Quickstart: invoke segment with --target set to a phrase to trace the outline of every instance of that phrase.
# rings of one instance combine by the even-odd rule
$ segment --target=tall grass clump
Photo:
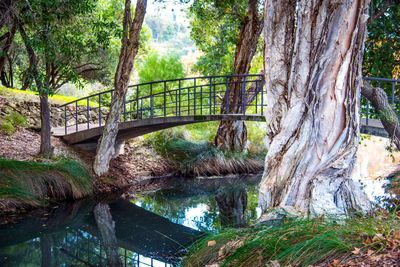
[[[237,152],[227,152],[219,150],[206,141],[198,142],[189,141],[190,137],[190,133],[186,131],[179,132],[172,129],[153,134],[149,139],[151,145],[159,153],[165,157],[173,161],[181,172],[186,175],[202,176],[219,175],[246,173],[255,173],[263,170],[263,161],[265,154],[261,153],[257,154],[253,154]]]
[[[216,234],[212,234],[201,240],[191,247],[183,263],[184,266],[202,266],[218,262],[222,266],[265,266],[274,261],[279,262],[281,266],[306,266],[324,263],[334,260],[343,262],[364,254],[376,254],[389,247],[395,242],[400,243],[400,217],[398,212],[388,213],[382,209],[367,215],[360,215],[343,220],[321,217],[310,219],[290,219],[273,226],[262,224],[243,229],[228,229]]]
[[[87,169],[79,162],[69,159],[62,159],[54,163],[41,163],[21,161],[2,158],[0,160],[0,206],[2,201],[11,202],[17,205],[38,206],[43,205],[45,201],[61,201],[71,199],[79,199],[92,193],[93,178]]]

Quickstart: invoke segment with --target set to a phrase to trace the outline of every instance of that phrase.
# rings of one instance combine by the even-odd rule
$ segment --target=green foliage
[[[145,60],[139,72],[139,83],[145,83],[155,81],[184,78],[186,75],[182,64],[179,60],[179,56],[175,53],[171,52],[165,55],[159,55],[156,51],[152,51]]]
[[[355,216],[344,220],[332,218],[319,217],[312,219],[287,219],[277,225],[263,224],[239,230],[231,229],[223,230],[217,234],[212,234],[200,241],[191,248],[184,262],[184,266],[204,266],[217,258],[222,246],[227,245],[223,250],[225,254],[221,266],[263,266],[275,260],[283,266],[309,266],[335,259],[347,260],[355,253],[364,253],[368,250],[378,252],[391,245],[391,239],[396,237],[400,231],[399,214],[395,212],[389,213],[381,210],[367,215]],[[208,246],[208,242],[214,240],[217,244],[213,246]]]
[[[10,114],[5,116],[4,119],[8,121],[14,126],[26,127],[26,124],[27,118],[18,112],[14,112]]]
[[[80,163],[70,159],[62,159],[54,163],[41,163],[21,161],[0,158],[0,199],[4,199],[13,201],[17,203],[37,206],[43,204],[44,199],[50,199],[50,201],[59,201],[69,199],[79,199],[92,193],[93,187],[92,188],[93,179],[88,170]]]
[[[247,15],[247,0],[233,1],[197,0],[190,6],[189,12],[191,36],[197,47],[204,53],[195,64],[194,71],[202,73],[204,75],[224,75],[233,73],[233,67],[234,55],[239,36],[239,33],[242,21]],[[253,63],[251,73],[258,73],[262,68],[262,51],[261,47],[262,41],[260,37],[258,50],[255,56],[255,63]]]
[[[0,130],[4,132],[8,135],[12,135],[14,133],[15,129],[15,128],[12,124],[11,122],[7,121],[3,121],[0,125]]]
[[[388,78],[395,77],[400,78],[400,29],[399,25],[400,17],[400,3],[393,0],[388,9],[376,20],[368,24],[368,37],[365,43],[365,47],[363,69],[364,76],[383,77]],[[370,14],[372,15],[384,6],[386,1],[380,0],[372,0],[370,7]]]
[[[5,116],[4,116],[3,120],[4,120],[0,125],[0,130],[7,134],[8,135],[12,135],[16,129],[16,127],[26,127],[26,122],[27,118],[21,114],[17,112],[12,112],[12,113]]]

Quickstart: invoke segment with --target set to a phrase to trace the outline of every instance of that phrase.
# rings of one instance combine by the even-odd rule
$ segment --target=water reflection
[[[259,174],[237,178],[188,179],[177,181],[169,188],[145,195],[138,200],[132,200],[135,204],[169,219],[173,222],[193,228],[200,231],[217,231],[224,227],[237,226],[243,226],[258,218],[261,211],[258,207],[258,184],[261,178]],[[228,213],[235,214],[235,222],[231,217]],[[247,198],[246,202],[243,198]]]
[[[237,179],[218,179],[186,180],[178,179],[162,185],[169,188],[143,196],[140,200],[131,201],[119,198],[101,203],[89,199],[43,211],[38,211],[14,218],[10,216],[0,219],[0,266],[167,266],[171,266],[178,263],[182,254],[189,245],[203,234],[199,230],[217,231],[226,226],[242,226],[257,218],[257,185],[259,177],[249,177],[237,183]],[[242,181],[249,181],[251,186],[246,188]]]

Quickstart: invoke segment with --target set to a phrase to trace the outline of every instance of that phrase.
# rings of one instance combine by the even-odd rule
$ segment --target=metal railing
[[[386,94],[388,95],[388,99],[391,106],[399,118],[400,120],[400,80],[383,78],[371,77],[363,77],[363,79],[369,81],[370,84],[375,87],[379,87],[385,90]],[[379,114],[375,109],[370,103],[370,101],[361,95],[361,103],[360,107],[361,113],[361,118],[365,118],[365,123],[368,127],[370,119],[379,119],[386,114]]]
[[[231,75],[196,77],[150,82],[129,86],[124,102],[123,109],[120,121],[128,121],[152,118],[179,116],[228,114],[263,115],[265,105],[264,75],[257,74],[255,75]],[[65,135],[73,131],[75,132],[104,125],[114,92],[114,90],[108,90],[72,101],[61,106],[64,110],[63,118],[65,131]],[[389,95],[389,101],[396,113],[400,115],[400,80],[370,77],[363,77],[374,86],[382,87]],[[368,100],[361,96],[361,117],[366,119],[366,126],[369,119],[375,119],[381,117],[370,104]]]
[[[150,82],[129,86],[124,102],[122,114],[120,121],[128,121],[161,117],[201,115],[232,114],[256,114],[263,115],[263,109],[266,105],[264,99],[264,75],[226,75],[224,76],[215,76],[197,77]],[[97,127],[104,125],[106,116],[115,90],[109,90],[81,98],[63,105],[64,111],[63,117],[65,130],[65,134],[76,131]]]

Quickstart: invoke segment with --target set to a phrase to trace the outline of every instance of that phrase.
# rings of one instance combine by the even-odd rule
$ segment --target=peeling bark
[[[374,108],[380,115],[380,119],[385,129],[396,146],[400,151],[400,123],[396,114],[390,104],[386,92],[382,88],[376,87],[371,86],[366,80],[361,89],[361,94],[369,100]]]
[[[94,172],[99,176],[104,174],[108,171],[110,161],[115,152],[114,149],[116,138],[118,131],[118,121],[121,116],[125,97],[128,87],[134,63],[134,60],[139,48],[140,33],[146,11],[147,0],[138,0],[137,2],[134,19],[131,19],[130,0],[126,0],[125,2],[124,23],[124,34],[122,38],[122,44],[117,68],[114,81],[114,89],[115,89],[109,113],[107,117],[102,136],[99,140],[94,165]]]
[[[264,65],[267,96],[266,120],[267,124],[266,144],[268,151],[265,162],[265,168],[260,187],[259,202],[265,214],[272,208],[289,206],[305,214],[342,213],[369,209],[369,202],[357,184],[351,178],[359,137],[359,102],[362,79],[361,72],[369,0],[312,1],[300,0],[266,0],[264,8]]]
[[[234,74],[247,75],[249,72],[251,66],[251,62],[257,50],[257,44],[263,28],[263,20],[259,19],[258,8],[258,0],[248,0],[248,15],[243,22],[240,30],[238,42],[236,47],[234,65]],[[246,150],[247,146],[247,129],[244,121],[220,121],[214,140],[215,145],[219,148],[225,150],[237,150],[239,151]],[[229,86],[229,102],[230,106],[229,111],[230,114],[235,114],[241,112],[239,105],[241,102],[241,83],[237,84],[234,82],[240,82],[243,78],[233,78]],[[226,114],[226,98],[224,97],[221,110],[221,114]]]

